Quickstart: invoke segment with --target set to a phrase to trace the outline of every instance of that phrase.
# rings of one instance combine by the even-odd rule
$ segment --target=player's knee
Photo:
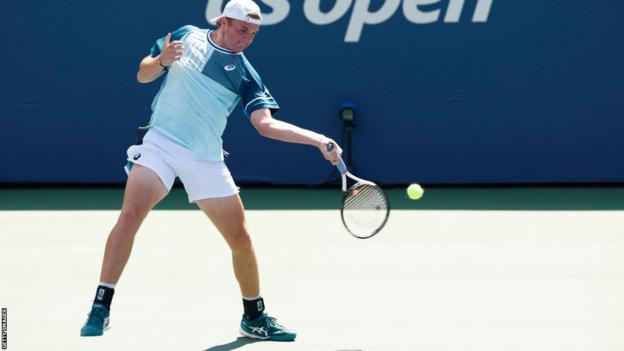
[[[139,225],[142,221],[145,216],[141,210],[140,212],[137,208],[128,207],[127,208],[123,208],[121,212],[119,217],[118,224],[123,227],[135,227]]]
[[[246,231],[243,231],[236,234],[231,241],[232,250],[241,252],[246,251],[251,251],[253,246],[252,241],[250,236]]]

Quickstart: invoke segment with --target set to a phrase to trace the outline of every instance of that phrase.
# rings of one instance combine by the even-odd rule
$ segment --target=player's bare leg
[[[149,168],[134,164],[127,180],[122,208],[116,224],[110,232],[106,245],[101,273],[100,281],[112,284],[117,283],[129,258],[137,231],[150,210],[167,195],[167,190],[157,174]]]
[[[229,197],[208,199],[197,201],[197,204],[200,208],[209,218],[220,232],[226,241],[232,252],[232,258],[235,276],[238,281],[242,295],[245,297],[254,297],[259,296],[260,292],[258,267],[252,242],[246,225],[243,205],[238,194]]]
[[[243,298],[244,313],[240,326],[240,333],[247,337],[267,340],[286,341],[293,341],[296,337],[296,333],[277,323],[275,318],[268,316],[264,311],[264,302],[260,294],[260,289],[258,269],[254,248],[246,225],[243,205],[238,194],[229,197],[201,200],[196,203],[212,221],[223,236],[232,251],[232,257],[235,275],[238,281]]]
[[[114,288],[120,277],[129,258],[137,231],[149,211],[167,194],[167,190],[156,173],[148,168],[135,164],[129,174],[124,194],[124,198],[121,212],[115,225],[110,233],[107,241],[101,270],[100,281],[92,308],[86,323],[81,329],[81,336],[98,336],[103,334],[104,330],[108,328],[110,307],[114,293]]]

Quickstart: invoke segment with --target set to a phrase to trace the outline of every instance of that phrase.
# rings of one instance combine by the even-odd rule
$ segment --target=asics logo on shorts
[[[236,66],[232,64],[224,66],[224,69],[227,71],[232,71],[236,69]]]
[[[140,153],[136,153],[133,157],[134,160],[138,160],[141,156],[141,155]]]

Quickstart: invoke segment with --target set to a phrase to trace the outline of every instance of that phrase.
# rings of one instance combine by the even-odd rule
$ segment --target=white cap
[[[230,0],[226,5],[223,12],[221,16],[215,17],[208,22],[215,25],[218,20],[222,17],[226,17],[231,18],[250,23],[259,25],[261,24],[261,12],[259,7],[254,1],[250,0]],[[256,16],[260,19],[250,17],[251,14]]]

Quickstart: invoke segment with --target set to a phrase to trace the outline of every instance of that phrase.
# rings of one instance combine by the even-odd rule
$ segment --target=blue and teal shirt
[[[242,101],[245,114],[249,117],[253,111],[265,108],[276,110],[280,108],[271,95],[258,74],[242,53],[235,53],[219,46],[209,36],[210,31],[192,26],[185,26],[171,33],[171,41],[180,40],[184,45],[184,55],[169,68],[159,90],[152,103],[152,113],[149,126],[192,151],[200,158],[211,161],[222,161],[222,136],[229,116],[240,101]],[[150,53],[152,57],[158,56],[163,48],[165,37],[157,40]]]

